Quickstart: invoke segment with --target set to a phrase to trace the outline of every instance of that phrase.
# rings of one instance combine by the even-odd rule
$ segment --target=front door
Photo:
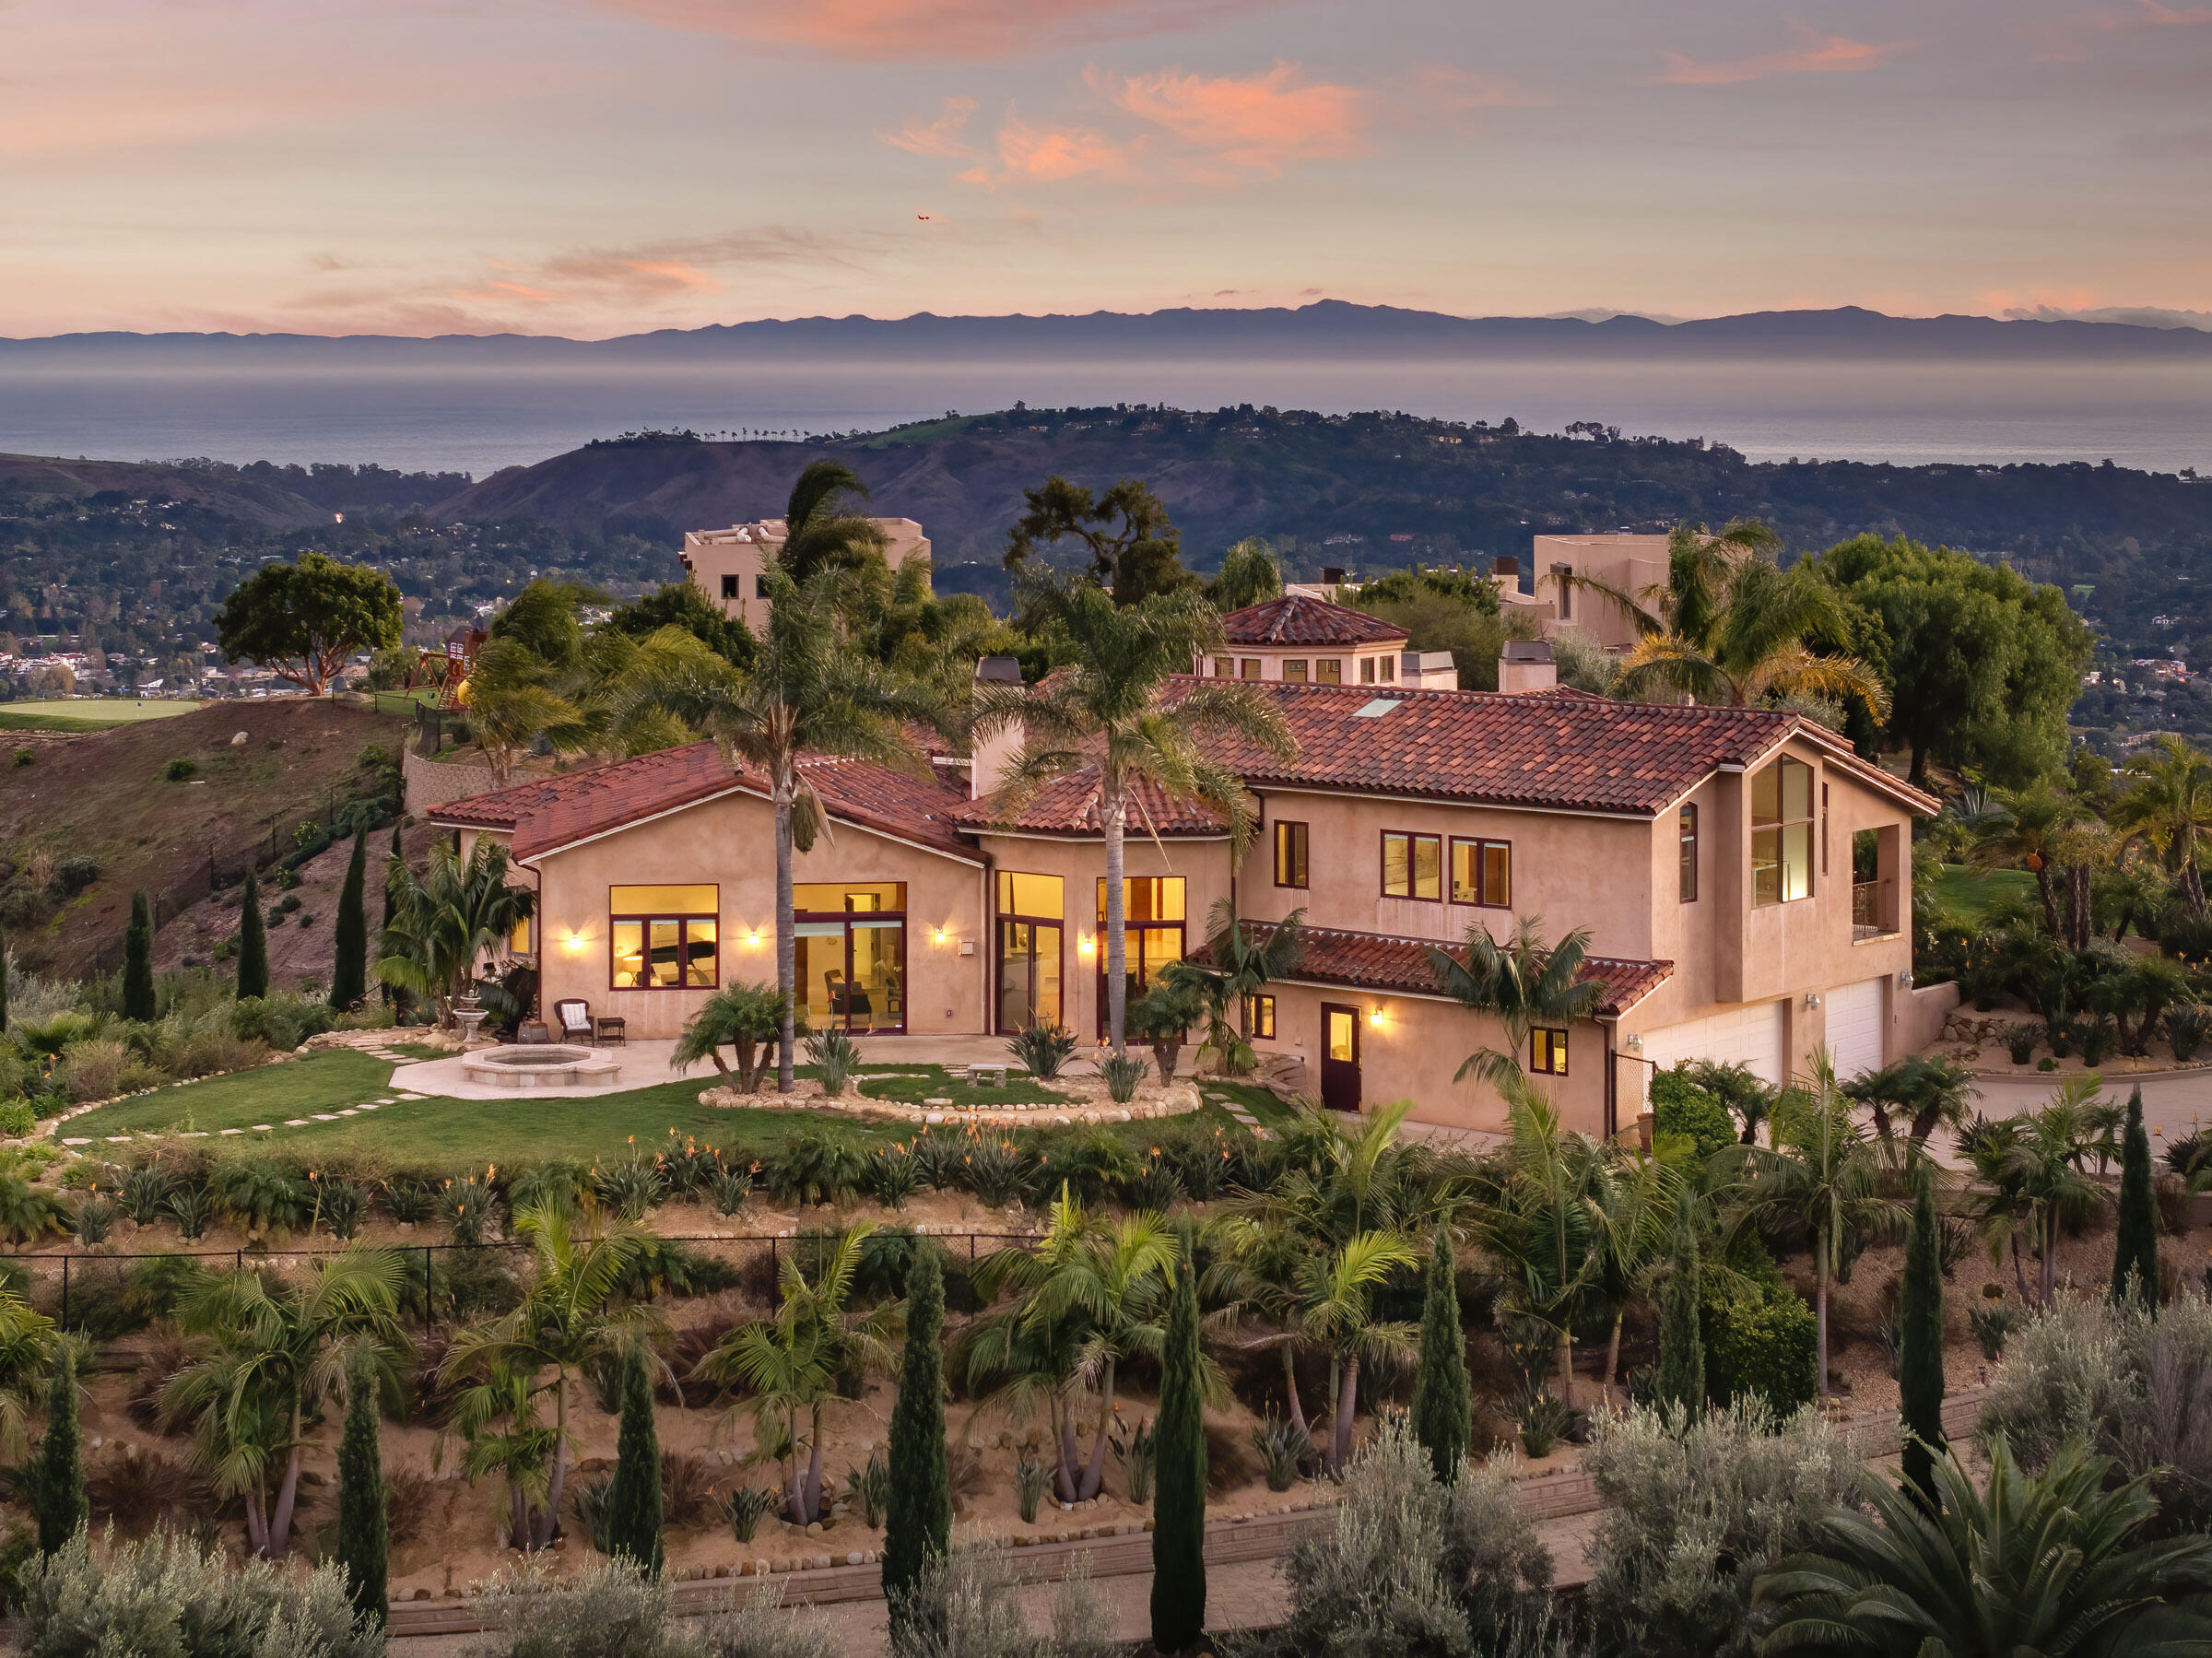
[[[1323,1026],[1321,1070],[1322,1101],[1325,1109],[1350,1113],[1359,1111],[1361,1100],[1359,1061],[1359,1010],[1355,1006],[1323,1003],[1320,1007]]]

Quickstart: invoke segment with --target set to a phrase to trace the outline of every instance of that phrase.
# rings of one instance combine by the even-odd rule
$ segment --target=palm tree
[[[2106,1191],[2083,1167],[2097,1149],[2096,1103],[2101,1084],[2095,1076],[2068,1079],[2042,1109],[2010,1119],[1971,1124],[1961,1134],[1961,1145],[1983,1188],[1980,1215],[1994,1262],[2009,1247],[2021,1299],[2030,1299],[2019,1257],[2021,1234],[2040,1258],[2039,1301],[2048,1309],[2056,1294],[2056,1243],[2063,1229],[2091,1218],[2106,1202]]]
[[[824,1409],[843,1397],[836,1391],[841,1379],[886,1368],[891,1363],[901,1318],[900,1307],[886,1304],[861,1314],[849,1307],[862,1246],[876,1229],[871,1222],[845,1229],[809,1278],[794,1254],[780,1264],[780,1305],[773,1320],[747,1324],[729,1333],[696,1367],[696,1374],[708,1381],[747,1387],[759,1444],[780,1441],[785,1450],[787,1510],[794,1523],[804,1526],[820,1518],[823,1509]],[[808,1449],[803,1475],[796,1460],[802,1443]]]
[[[735,983],[710,997],[685,1026],[670,1054],[670,1066],[680,1073],[703,1058],[712,1062],[724,1083],[735,1082],[740,1092],[756,1093],[767,1060],[760,1044],[773,1042],[782,1029],[789,997],[767,985]],[[720,1052],[724,1044],[734,1048],[738,1068],[734,1075]]]
[[[1294,970],[1303,953],[1303,907],[1294,910],[1280,922],[1259,929],[1240,923],[1233,896],[1218,899],[1209,913],[1204,963],[1187,960],[1171,964],[1162,975],[1169,983],[1188,987],[1202,1000],[1208,1024],[1206,1042],[1216,1050],[1224,1075],[1241,1076],[1256,1062],[1248,1040],[1251,997]]]
[[[1498,1190],[1477,1206],[1475,1237],[1504,1270],[1508,1283],[1499,1300],[1502,1316],[1541,1325],[1553,1332],[1560,1400],[1571,1404],[1572,1330],[1586,1299],[1600,1291],[1613,1255],[1631,1252],[1631,1234],[1616,1231],[1616,1221],[1631,1228],[1640,1205],[1616,1191],[1614,1158],[1601,1141],[1564,1128],[1558,1107],[1524,1082],[1507,1077],[1502,1087],[1510,1108]]]
[[[1441,948],[1429,950],[1430,964],[1441,988],[1465,1006],[1497,1018],[1504,1025],[1508,1045],[1504,1052],[1486,1046],[1465,1058],[1453,1080],[1475,1076],[1502,1089],[1525,1077],[1519,1059],[1537,1025],[1561,1025],[1590,1017],[1606,995],[1603,982],[1581,979],[1590,940],[1588,929],[1575,929],[1551,947],[1543,939],[1541,917],[1521,917],[1512,938],[1500,946],[1480,922],[1466,930],[1464,960]]]
[[[512,1230],[533,1246],[535,1276],[518,1306],[490,1324],[459,1334],[441,1370],[446,1377],[476,1376],[480,1386],[498,1387],[502,1377],[526,1376],[532,1397],[550,1393],[554,1410],[551,1470],[545,1486],[545,1504],[527,1539],[517,1539],[516,1546],[543,1547],[552,1543],[559,1523],[569,1445],[569,1400],[571,1377],[594,1360],[624,1350],[635,1340],[660,1328],[653,1310],[626,1303],[623,1293],[650,1248],[650,1233],[629,1220],[607,1226],[595,1205],[587,1204],[579,1225],[563,1207],[524,1207],[514,1215]]]
[[[994,1253],[977,1276],[986,1296],[1011,1289],[1016,1303],[978,1333],[971,1362],[1022,1372],[1006,1363],[1021,1349],[1008,1345],[1009,1324],[1043,1354],[1073,1352],[1072,1380],[1097,1397],[1097,1425],[1088,1454],[1078,1465],[1075,1452],[1075,1408],[1065,1401],[1054,1413],[1063,1500],[1088,1500],[1100,1491],[1114,1417],[1118,1367],[1135,1355],[1158,1355],[1163,1337],[1166,1303],[1180,1257],[1176,1239],[1159,1214],[1129,1215],[1112,1222],[1088,1215],[1065,1187],[1047,1224],[1044,1241],[1035,1252],[1017,1246]]]
[[[2087,819],[2087,809],[2074,797],[2041,782],[2020,791],[1994,791],[2001,811],[1983,819],[1976,833],[1972,859],[1977,867],[2024,866],[2034,876],[2047,929],[2053,939],[2064,938],[2053,873],[2076,850],[2076,836]]]
[[[512,1546],[525,1546],[536,1536],[535,1518],[547,1488],[554,1453],[559,1442],[559,1431],[544,1423],[533,1372],[517,1366],[495,1361],[485,1368],[480,1382],[459,1394],[448,1430],[464,1440],[463,1471],[472,1486],[486,1475],[498,1474],[505,1486],[508,1504],[508,1536]]]
[[[1632,1302],[1644,1294],[1653,1270],[1665,1259],[1685,1182],[1674,1169],[1640,1152],[1617,1152],[1611,1177],[1598,1184],[1598,1269],[1592,1285],[1594,1294],[1613,1309],[1603,1382],[1605,1395],[1609,1402],[1619,1368],[1619,1351],[1626,1312]]]
[[[1879,1194],[1879,1165],[1865,1135],[1853,1119],[1853,1102],[1838,1088],[1830,1056],[1823,1051],[1817,1056],[1809,1081],[1786,1090],[1775,1111],[1771,1149],[1745,1146],[1724,1148],[1718,1158],[1748,1175],[1748,1188],[1735,1217],[1736,1224],[1763,1214],[1779,1213],[1795,1219],[1810,1233],[1815,1264],[1818,1390],[1823,1401],[1829,1394],[1829,1299],[1830,1283],[1842,1265],[1847,1240],[1856,1233],[1883,1233],[1896,1228],[1898,1208]]]
[[[398,1315],[403,1266],[394,1252],[356,1246],[316,1264],[296,1289],[276,1289],[256,1270],[224,1274],[194,1291],[178,1309],[178,1323],[192,1343],[193,1359],[163,1386],[160,1409],[166,1423],[192,1422],[194,1461],[213,1475],[222,1494],[242,1499],[250,1546],[265,1558],[280,1558],[288,1548],[309,1417],[344,1383],[349,1365],[359,1357],[387,1379],[404,1341]]]
[[[419,878],[396,853],[388,865],[386,883],[390,917],[382,931],[376,970],[381,982],[428,999],[438,1008],[441,1025],[451,1028],[453,1000],[466,992],[485,954],[504,947],[519,923],[531,915],[535,900],[531,888],[508,882],[509,858],[504,845],[481,836],[466,861],[447,842],[431,847],[428,865]]]
[[[41,1389],[52,1369],[57,1332],[53,1320],[33,1310],[16,1290],[0,1286],[0,1456],[15,1464],[29,1448],[28,1421]]]
[[[1340,1472],[1349,1461],[1359,1401],[1359,1383],[1363,1368],[1400,1370],[1418,1355],[1418,1327],[1415,1323],[1378,1319],[1372,1303],[1373,1292],[1394,1274],[1418,1268],[1420,1255],[1400,1236],[1391,1232],[1371,1231],[1356,1234],[1335,1250],[1308,1256],[1298,1274],[1299,1325],[1302,1337],[1325,1353],[1330,1360],[1332,1418],[1326,1466]]]
[[[1297,1356],[1309,1344],[1304,1335],[1300,1285],[1316,1249],[1313,1240],[1279,1215],[1265,1218],[1233,1214],[1216,1222],[1213,1231],[1224,1246],[1203,1285],[1209,1300],[1228,1305],[1232,1322],[1251,1316],[1265,1323],[1268,1333],[1251,1346],[1275,1348],[1281,1361],[1288,1420],[1301,1435],[1311,1437],[1297,1379]]]
[[[1771,696],[1804,694],[1860,700],[1877,720],[1888,717],[1888,691],[1873,669],[1852,656],[1814,653],[1807,640],[1843,637],[1849,630],[1848,608],[1837,590],[1808,565],[1783,570],[1772,560],[1780,539],[1762,525],[1738,521],[1713,534],[1700,525],[1677,524],[1670,537],[1668,575],[1665,584],[1633,596],[1583,580],[1623,607],[1642,637],[1625,661],[1618,692],[1631,699],[1666,692],[1732,706],[1758,705]]]
[[[1911,1055],[1846,1084],[1843,1092],[1868,1107],[1877,1135],[1887,1147],[1894,1142],[1893,1111],[1906,1117],[1906,1137],[1910,1153],[1923,1149],[1937,1125],[1955,1128],[1965,1119],[1968,1097],[1973,1090],[1973,1073],[1962,1064],[1939,1056]]]
[[[1760,1643],[1759,1652],[1868,1653],[1884,1658],[2021,1658],[2030,1653],[2088,1658],[2174,1658],[2212,1649],[2212,1536],[2139,1540],[2159,1505],[2140,1480],[2107,1488],[2110,1465],[2077,1440],[2067,1442],[2040,1475],[2022,1471],[2001,1435],[1990,1444],[1988,1487],[1981,1493],[1954,1456],[1935,1466],[1936,1502],[1912,1487],[1869,1476],[1865,1494],[1870,1512],[1839,1509],[1826,1520],[1823,1545],[1759,1578],[1753,1599],[1778,1620]]]
[[[739,670],[685,629],[665,628],[647,641],[612,698],[618,727],[643,717],[670,716],[714,739],[732,770],[761,775],[775,817],[777,990],[786,998],[778,1047],[779,1089],[794,1090],[795,961],[793,908],[793,853],[810,850],[828,815],[802,761],[808,755],[860,759],[919,770],[926,765],[902,723],[930,717],[929,700],[845,644],[836,619],[838,570],[824,569],[800,586],[776,563],[769,564],[759,579],[771,606],[766,633],[749,670]]]
[[[1158,593],[1122,606],[1095,581],[1031,582],[1032,628],[1059,636],[1065,664],[1036,687],[979,687],[971,718],[978,735],[1018,726],[1023,738],[997,799],[1001,817],[1011,821],[1048,782],[1095,769],[1092,802],[1105,847],[1108,1032],[1112,1054],[1123,1055],[1127,990],[1124,921],[1124,835],[1134,813],[1142,828],[1150,826],[1148,799],[1209,802],[1228,817],[1234,858],[1241,859],[1253,830],[1249,800],[1239,771],[1209,752],[1208,741],[1230,739],[1286,759],[1294,748],[1280,711],[1244,683],[1207,680],[1191,683],[1171,700],[1165,694],[1171,679],[1190,674],[1194,662],[1220,641],[1219,615],[1193,590]]]
[[[817,459],[804,469],[788,497],[784,520],[787,534],[779,553],[782,565],[794,582],[804,586],[819,570],[848,570],[865,564],[870,553],[880,554],[885,541],[881,532],[869,520],[848,511],[848,497],[868,498],[868,488],[849,467],[835,460]]]
[[[2111,819],[2113,829],[2149,847],[2176,879],[2193,913],[2204,915],[2206,905],[2200,859],[2212,836],[2212,761],[2178,735],[2163,734],[2155,738],[2150,747],[2129,758],[2123,769],[2136,782],[2117,802]]]

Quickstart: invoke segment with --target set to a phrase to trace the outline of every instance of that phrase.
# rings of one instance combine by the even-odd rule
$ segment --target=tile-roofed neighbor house
[[[1404,641],[1409,637],[1406,629],[1361,612],[1308,596],[1289,594],[1228,613],[1222,619],[1224,634],[1230,643],[1239,645],[1353,646]]]

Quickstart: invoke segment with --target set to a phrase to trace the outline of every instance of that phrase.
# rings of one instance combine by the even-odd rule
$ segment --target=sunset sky
[[[1793,7],[1736,0],[0,0],[0,335],[94,329],[611,334],[771,316],[1080,311],[1300,303],[1315,296],[1489,315],[1618,308],[1674,316],[1852,302],[1903,313],[2154,307],[2212,313],[2212,0],[1862,0]]]

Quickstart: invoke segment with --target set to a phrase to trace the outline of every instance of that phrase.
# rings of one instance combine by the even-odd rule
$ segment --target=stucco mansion
[[[1845,1077],[1922,1046],[1952,1004],[1951,987],[1915,994],[1911,972],[1911,819],[1937,806],[1817,723],[1778,711],[1618,702],[1555,686],[1544,644],[1510,646],[1498,693],[1456,690],[1448,660],[1406,652],[1402,631],[1297,590],[1227,617],[1225,650],[1194,670],[1248,681],[1280,707],[1297,756],[1230,752],[1255,804],[1260,833],[1240,868],[1219,816],[1205,806],[1150,799],[1157,841],[1133,826],[1126,841],[1126,956],[1133,996],[1203,940],[1208,911],[1225,896],[1254,928],[1304,911],[1303,960],[1251,1008],[1255,1048],[1283,1056],[1302,1090],[1347,1111],[1411,1096],[1422,1121],[1494,1131],[1505,1113],[1493,1090],[1453,1075],[1476,1049],[1503,1045],[1500,1029],[1441,994],[1427,954],[1480,924],[1503,939],[1521,917],[1537,917],[1547,938],[1586,927],[1602,997],[1591,1019],[1534,1034],[1520,1060],[1578,1129],[1610,1134],[1634,1123],[1653,1070],[1693,1056],[1736,1062],[1780,1082],[1825,1046]],[[1012,812],[997,797],[1015,731],[962,758],[932,753],[926,777],[824,756],[806,763],[830,824],[795,867],[797,990],[810,1027],[865,1034],[991,1035],[1045,1019],[1095,1041],[1105,1021],[1104,863],[1092,774],[1071,774]],[[544,1006],[575,996],[640,1037],[670,1037],[718,985],[774,980],[773,824],[762,778],[734,771],[703,742],[445,804],[429,815],[462,838],[500,837],[539,900],[534,943]],[[984,661],[980,675],[1013,677],[1012,662]]]

